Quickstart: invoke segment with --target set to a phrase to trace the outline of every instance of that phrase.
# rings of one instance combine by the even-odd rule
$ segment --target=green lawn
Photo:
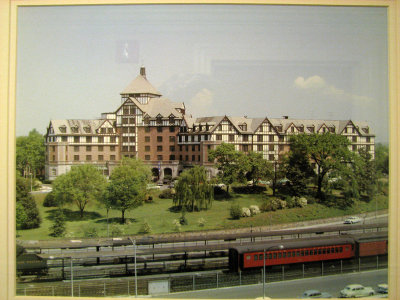
[[[223,201],[214,200],[211,208],[207,211],[195,212],[187,212],[186,217],[189,225],[181,226],[181,231],[191,231],[238,228],[286,223],[345,215],[370,211],[375,211],[375,200],[368,203],[359,201],[352,207],[345,210],[334,208],[329,208],[319,204],[311,204],[304,208],[295,208],[263,213],[252,217],[242,218],[238,220],[231,220],[229,210],[233,201],[238,201],[243,208],[252,205],[261,205],[262,199],[262,194],[247,195],[243,194],[236,194],[232,192],[232,199]],[[173,204],[171,199],[159,199],[156,191],[152,203],[147,203],[135,209],[124,213],[128,224],[120,225],[121,212],[113,210],[109,211],[109,231],[111,237],[112,227],[116,226],[123,230],[123,234],[138,234],[144,222],[148,222],[152,229],[152,233],[164,233],[177,232],[173,221],[180,218],[181,213],[172,211]],[[107,236],[107,216],[106,209],[96,203],[91,203],[85,210],[84,216],[81,220],[78,209],[72,205],[65,207],[67,233],[67,237],[84,237],[84,229],[95,227],[99,236]],[[43,207],[44,194],[35,194],[35,198],[42,218],[41,228],[26,230],[18,230],[18,239],[54,239],[48,235],[51,224],[52,215],[56,209]],[[386,209],[388,205],[388,196],[379,195],[378,200],[378,209]],[[202,217],[205,221],[205,225],[200,227],[197,221]]]

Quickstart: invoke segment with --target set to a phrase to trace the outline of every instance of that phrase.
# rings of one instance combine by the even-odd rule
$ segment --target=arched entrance
[[[157,168],[152,168],[152,179],[154,182],[159,180],[160,175],[159,173],[159,169]]]

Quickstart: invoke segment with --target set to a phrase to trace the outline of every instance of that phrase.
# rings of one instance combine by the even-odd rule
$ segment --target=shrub
[[[175,192],[175,190],[173,189],[166,189],[164,190],[160,193],[159,198],[164,199],[173,199]]]
[[[204,218],[199,218],[197,222],[199,227],[204,227],[205,226],[205,222],[206,222]]]
[[[287,202],[284,200],[279,200],[279,203],[280,207],[278,208],[283,209],[287,208]]]
[[[296,198],[296,204],[301,207],[304,208],[306,205],[307,207],[307,199],[304,197],[298,197],[300,198]]]
[[[120,225],[113,224],[111,227],[111,233],[113,237],[116,236],[120,236],[124,234],[124,228]]]
[[[260,213],[260,210],[258,206],[256,205],[251,205],[250,208],[249,207],[252,216],[256,215]]]
[[[97,228],[93,226],[87,226],[86,228],[86,225],[83,229],[83,233],[84,237],[93,238],[93,237],[97,237],[99,236],[98,233]]]
[[[292,208],[296,206],[296,204],[295,197],[290,196],[286,196],[285,199],[286,204],[287,208]]]
[[[270,211],[274,211],[281,208],[281,204],[280,201],[282,200],[275,198],[268,198],[266,199],[265,199],[260,208],[262,212],[263,211],[265,212]]]
[[[148,234],[150,234],[152,232],[152,228],[149,223],[145,220],[141,227],[139,231],[139,233]]]
[[[235,193],[246,194],[259,194],[264,192],[265,190],[266,192],[266,187],[264,186],[253,185],[251,186],[242,186],[234,187],[232,188]]]
[[[249,217],[251,216],[251,212],[249,208],[243,207],[241,210],[241,216],[244,217]]]
[[[50,236],[57,237],[61,237],[65,235],[66,227],[65,222],[65,218],[63,213],[61,209],[58,209],[54,215],[53,224],[50,228]]]
[[[181,226],[183,225],[181,225],[179,220],[178,219],[174,219],[173,221],[174,229],[176,232],[180,232],[181,230]]]
[[[242,210],[239,204],[240,203],[233,203],[230,208],[230,215],[232,218],[233,219],[240,219],[242,212]]]
[[[179,223],[182,225],[188,225],[188,222],[186,218],[186,208],[184,205],[181,212],[181,218],[180,216]]]
[[[43,206],[46,207],[57,207],[58,205],[53,192],[51,192],[47,194],[43,202]]]

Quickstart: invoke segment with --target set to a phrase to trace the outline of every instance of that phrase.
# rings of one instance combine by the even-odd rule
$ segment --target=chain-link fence
[[[262,283],[263,273],[263,269],[255,269],[257,270],[236,273],[220,271],[215,271],[187,274],[176,274],[141,277],[137,277],[137,292],[135,286],[135,280],[133,277],[116,279],[89,281],[56,282],[51,286],[47,283],[37,287],[32,287],[28,286],[24,287],[19,286],[16,291],[17,295],[36,296],[54,296],[99,297],[127,296],[142,295],[149,295],[149,282],[163,280],[168,281],[169,289],[169,293],[181,292],[185,291],[218,288]],[[360,258],[349,260],[341,260],[277,266],[270,266],[266,267],[266,282],[278,281],[322,276],[387,268],[389,263],[386,255],[384,256],[379,256]]]

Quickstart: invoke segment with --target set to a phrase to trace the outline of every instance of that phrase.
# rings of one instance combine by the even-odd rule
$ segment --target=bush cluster
[[[58,205],[55,197],[53,192],[51,192],[47,194],[43,202],[43,206],[46,207],[57,207]]]
[[[171,188],[172,189],[166,189],[161,192],[159,196],[160,199],[173,199],[173,198],[175,194],[175,190]]]
[[[233,203],[230,208],[230,215],[232,218],[233,219],[240,219],[240,218],[242,214],[242,210],[239,204],[240,203]]]
[[[260,186],[256,185],[254,186],[242,186],[234,187],[232,188],[235,193],[246,194],[258,194],[262,193],[267,190],[265,186]]]

